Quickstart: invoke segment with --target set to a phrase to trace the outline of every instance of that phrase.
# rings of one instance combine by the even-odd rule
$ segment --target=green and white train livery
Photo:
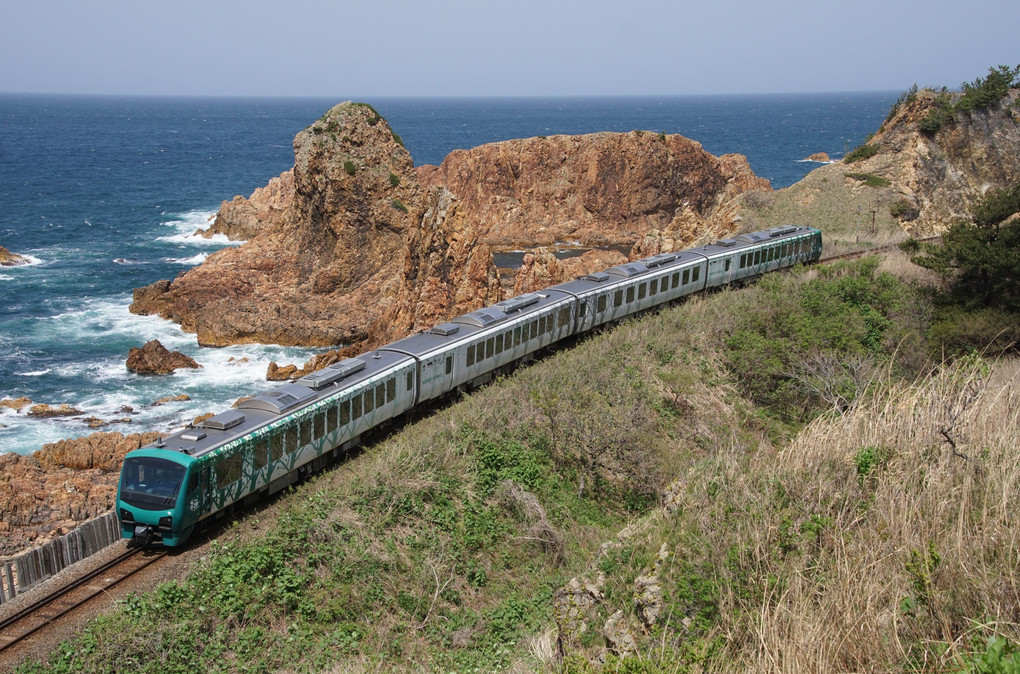
[[[391,422],[418,405],[457,390],[477,386],[533,357],[536,352],[567,338],[708,288],[744,281],[797,264],[817,261],[821,254],[821,234],[817,229],[789,226],[736,236],[705,246],[631,262],[479,309],[355,358],[344,360],[266,393],[244,400],[232,409],[170,435],[155,444],[129,453],[123,464],[116,506],[123,536],[142,542],[160,540],[166,547],[184,544],[199,523],[231,506],[277,492],[311,472],[317,471],[358,443],[365,432]]]

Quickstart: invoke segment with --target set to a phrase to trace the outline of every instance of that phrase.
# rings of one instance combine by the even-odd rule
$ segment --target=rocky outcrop
[[[28,416],[43,418],[66,417],[80,415],[82,411],[67,404],[61,404],[55,407],[45,404],[36,404],[29,408]]]
[[[1015,88],[1000,102],[989,107],[958,113],[934,133],[924,133],[919,125],[939,103],[939,94],[924,89],[901,103],[868,143],[876,152],[873,156],[851,163],[852,171],[875,174],[890,180],[901,201],[901,212],[911,214],[901,223],[912,235],[921,236],[939,233],[955,222],[970,220],[973,205],[988,189],[1006,187],[1020,179],[1020,135],[1017,131],[1018,113],[1015,105],[1020,93]]]
[[[631,245],[652,229],[672,229],[692,220],[714,227],[733,225],[730,212],[721,210],[735,195],[750,189],[770,189],[768,181],[754,176],[743,155],[712,156],[698,142],[676,135],[633,132],[535,138],[500,142],[452,152],[440,166],[422,166],[417,172],[424,186],[443,185],[459,198],[461,212],[471,220],[482,242],[494,247],[530,247],[575,241],[585,246]]]
[[[221,233],[231,240],[247,241],[254,238],[263,230],[270,227],[279,227],[285,225],[288,211],[293,206],[295,193],[293,171],[289,170],[270,180],[265,187],[257,188],[250,197],[235,196],[231,201],[223,201],[213,223],[208,229],[199,231],[202,237],[209,238]]]
[[[30,263],[28,259],[20,255],[11,252],[0,245],[0,266],[18,266]]]
[[[197,369],[202,367],[195,360],[184,354],[177,351],[171,352],[167,349],[157,340],[151,340],[140,348],[131,348],[126,364],[129,370],[138,374],[145,374],[160,375],[171,374],[178,369]]]
[[[828,154],[824,152],[816,152],[807,157],[805,161],[819,162],[826,163],[830,162],[831,160]]]
[[[114,504],[120,465],[126,452],[156,441],[159,433],[146,433],[125,436],[119,433],[97,433],[86,437],[47,444],[32,455],[24,456],[11,453],[0,454],[0,536],[0,555],[11,555],[67,532],[79,523],[109,510]]]
[[[336,106],[294,139],[295,165],[291,173],[280,176],[279,183],[246,201],[233,201],[223,214],[223,229],[249,238],[245,245],[216,252],[202,264],[174,279],[136,290],[131,310],[136,313],[157,314],[180,323],[185,330],[197,333],[199,344],[214,345],[255,342],[313,346],[336,345],[364,340],[373,322],[388,308],[397,289],[405,234],[421,214],[421,191],[415,179],[411,158],[385,121],[367,105],[347,103]]]

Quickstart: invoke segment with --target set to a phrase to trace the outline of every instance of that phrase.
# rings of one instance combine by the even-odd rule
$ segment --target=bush
[[[867,186],[876,188],[889,186],[891,183],[888,179],[871,173],[848,173],[847,176],[862,182]]]
[[[408,208],[403,202],[395,198],[391,200],[391,205],[396,209],[404,213],[408,213]]]
[[[344,161],[343,167],[346,174],[350,176],[354,176],[356,171],[356,165],[352,161],[346,160],[348,161]]]
[[[389,173],[389,182],[392,187],[396,187],[401,183],[399,176],[393,173]]]
[[[977,78],[973,82],[961,84],[963,95],[955,105],[956,111],[965,112],[992,106],[1008,95],[1010,88],[1014,86],[1020,71],[1020,65],[1012,69],[1007,66],[1000,65],[996,68],[990,68],[988,76],[984,78]]]
[[[933,135],[944,126],[955,121],[956,117],[955,109],[952,103],[952,98],[950,93],[943,87],[934,101],[933,106],[926,116],[918,122],[918,127],[921,132],[929,135]]]
[[[909,222],[918,219],[920,212],[920,208],[915,203],[905,198],[901,198],[890,205],[890,215],[894,218]]]
[[[847,164],[863,160],[871,157],[879,153],[879,147],[876,145],[871,145],[866,142],[866,143],[859,146],[845,155],[842,161]]]

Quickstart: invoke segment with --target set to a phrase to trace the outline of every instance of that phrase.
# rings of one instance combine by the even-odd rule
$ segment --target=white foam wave
[[[208,257],[210,253],[198,253],[200,254],[185,258],[165,258],[165,261],[177,264],[191,266],[197,265],[203,263]]]
[[[47,369],[35,371],[16,373],[17,376],[32,377],[36,377],[45,375],[50,373],[52,370],[51,368],[47,368]]]
[[[4,267],[5,270],[15,270],[15,269],[46,264],[44,260],[30,254],[24,253],[19,253],[17,254],[26,261],[15,265],[13,265]],[[5,277],[5,280],[9,280],[14,277]]]
[[[178,244],[210,246],[232,246],[241,245],[244,241],[232,241],[222,234],[216,234],[208,238],[202,236],[197,232],[207,229],[211,226],[217,211],[205,210],[195,210],[180,214],[172,219],[162,222],[163,226],[173,228],[175,233],[157,237],[157,240]]]
[[[0,281],[13,280],[14,280],[14,277],[8,275],[0,274]]]

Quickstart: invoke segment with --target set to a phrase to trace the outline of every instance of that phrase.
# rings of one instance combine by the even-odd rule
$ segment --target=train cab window
[[[278,432],[270,438],[269,449],[271,461],[275,461],[281,458],[283,453],[284,437],[283,432]]]
[[[338,427],[338,409],[334,407],[328,410],[326,419],[327,421],[327,427],[326,429],[328,433],[332,433],[336,431]]]
[[[596,305],[596,311],[600,314],[606,311],[607,307],[607,295],[601,295],[597,298]]]
[[[373,389],[367,389],[363,395],[363,410],[366,415],[372,412],[375,408],[375,395]]]
[[[692,280],[693,282],[697,282],[699,280],[700,276],[700,267],[694,267],[692,273]]]
[[[647,288],[645,283],[643,283],[638,286],[638,299],[644,299],[647,292]]]
[[[685,286],[686,285],[690,282],[690,270],[686,268],[683,272],[683,277],[682,282]]]
[[[649,282],[649,295],[655,295],[658,291],[658,279],[654,279]]]
[[[352,411],[351,416],[352,420],[358,420],[362,415],[362,395],[358,394],[351,399],[352,407]]]
[[[267,440],[263,438],[255,443],[253,451],[254,468],[259,469],[264,468],[268,462],[268,444]]]
[[[300,442],[301,446],[309,445],[312,441],[312,419],[305,419],[300,424]]]
[[[385,383],[381,383],[376,386],[375,391],[375,398],[376,408],[381,408],[386,404],[385,389]]]
[[[614,294],[614,308],[620,307],[623,303],[623,289],[620,290],[616,290]]]
[[[519,326],[514,329],[513,335],[513,343],[515,347],[520,345],[521,341],[521,327]]]
[[[386,383],[386,393],[388,401],[392,401],[396,399],[396,378],[391,378]],[[452,366],[452,357],[447,359],[448,374]]]
[[[497,355],[502,353],[503,349],[503,335],[499,334],[494,337],[495,343],[495,348],[494,353]]]
[[[297,424],[293,424],[287,428],[286,435],[286,451],[288,454],[293,453],[299,448],[298,439],[298,429]]]
[[[222,489],[232,484],[240,479],[242,472],[242,456],[241,452],[235,452],[234,454],[220,461],[216,467],[217,485],[217,489]]]
[[[634,302],[635,294],[635,288],[633,286],[626,288],[626,301],[628,304]]]
[[[557,325],[561,327],[568,325],[570,320],[570,311],[569,307],[563,307],[559,312],[557,321]]]

